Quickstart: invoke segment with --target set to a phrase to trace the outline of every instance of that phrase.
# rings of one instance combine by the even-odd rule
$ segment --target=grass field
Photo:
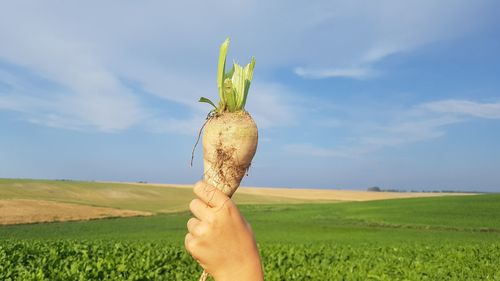
[[[326,204],[284,204],[262,205],[241,205],[240,207],[245,216],[252,224],[259,242],[278,242],[303,243],[306,236],[308,241],[338,242],[351,244],[360,242],[389,244],[408,241],[429,242],[455,241],[460,242],[500,242],[500,195],[480,195],[476,196],[404,199],[366,202],[353,202]],[[91,221],[7,226],[0,227],[0,239],[87,239],[162,240],[172,243],[181,243],[186,230],[185,224],[190,215],[185,212],[145,217],[109,219]]]
[[[267,280],[500,280],[500,195],[457,196],[430,198],[415,198],[379,201],[308,204],[239,204],[242,212],[252,225],[263,256]],[[107,219],[82,222],[70,222],[4,226],[0,228],[0,280],[73,280],[77,279],[164,280],[197,280],[199,269],[196,264],[183,250],[183,238],[186,232],[185,223],[190,216],[186,211],[145,217]],[[9,272],[9,277],[1,272]]]

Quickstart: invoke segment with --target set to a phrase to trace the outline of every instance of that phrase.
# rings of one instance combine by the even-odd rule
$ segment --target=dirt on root
[[[153,214],[149,212],[116,209],[103,207],[97,207],[85,205],[38,200],[13,199],[11,200],[0,200],[0,225],[22,224],[46,222],[67,221],[89,220],[102,218],[117,217],[148,216]]]

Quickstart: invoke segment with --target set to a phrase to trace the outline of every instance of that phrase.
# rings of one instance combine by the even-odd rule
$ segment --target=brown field
[[[246,194],[266,196],[271,196],[294,199],[317,201],[365,201],[391,199],[406,198],[431,197],[446,196],[469,195],[473,195],[470,193],[442,193],[420,192],[374,192],[351,190],[314,189],[301,189],[279,188],[242,187],[238,191],[239,193]]]
[[[240,187],[235,194],[236,198],[240,194],[267,197],[271,197],[296,200],[299,203],[315,201],[367,201],[391,199],[428,197],[453,196],[472,195],[476,193],[460,193],[430,192],[373,192],[357,190],[318,189],[310,188],[287,188],[265,187]],[[163,187],[172,187],[188,189],[192,189],[193,185],[179,184],[161,184],[149,183],[144,185]],[[290,204],[294,202],[286,202]],[[135,183],[128,183],[138,185]]]
[[[34,223],[45,222],[66,221],[87,220],[114,217],[120,217],[143,216],[151,215],[152,213],[140,211],[124,210],[110,208],[98,207],[75,204],[38,200],[13,199],[15,200],[0,200],[0,225]]]
[[[141,216],[154,214],[187,211],[189,202],[195,197],[192,191],[192,185],[139,183],[62,181],[34,180],[0,179],[0,225],[60,221],[86,220],[113,217]],[[340,202],[347,201],[362,201],[405,198],[469,195],[462,193],[446,193],[374,192],[347,190],[279,188],[259,187],[241,187],[236,193],[233,199],[238,204],[280,204]]]

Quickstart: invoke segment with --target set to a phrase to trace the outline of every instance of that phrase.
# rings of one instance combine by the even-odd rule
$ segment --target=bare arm
[[[185,246],[187,250],[216,281],[237,280],[263,280],[263,273],[259,255],[254,236],[249,224],[245,220],[232,200],[219,190],[201,181],[194,186],[194,193],[199,197],[191,201],[189,207],[194,216],[187,223],[189,233],[185,236]]]

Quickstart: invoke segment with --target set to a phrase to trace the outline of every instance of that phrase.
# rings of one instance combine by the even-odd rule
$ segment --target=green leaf
[[[202,102],[207,103],[211,105],[215,108],[217,108],[217,106],[209,99],[204,97],[200,97],[199,102]]]
[[[228,79],[227,78],[231,79],[234,73],[235,70],[234,63],[232,67],[230,70],[231,71],[226,72],[224,75],[224,80]]]
[[[241,109],[245,107],[248,94],[250,85],[253,78],[253,73],[255,65],[255,61],[256,62],[254,57],[252,57],[251,62],[246,66],[244,70],[245,74],[245,78],[244,93],[241,105]]]
[[[221,103],[225,103],[223,88],[225,69],[226,60],[228,47],[230,42],[230,38],[227,38],[222,44],[220,48],[219,60],[218,65],[217,86],[218,86]]]
[[[224,82],[224,96],[226,103],[226,107],[228,111],[232,112],[236,111],[237,107],[237,103],[235,90],[231,80],[228,77]]]
[[[217,78],[217,85],[220,99],[217,106],[206,98],[201,98],[199,102],[205,102],[210,104],[215,107],[217,112],[226,112],[224,111],[234,112],[244,110],[250,85],[253,75],[253,71],[255,63],[255,58],[252,57],[251,62],[243,68],[242,66],[234,62],[230,70],[226,72],[226,66],[227,54],[230,41],[228,37],[221,45],[219,54]]]
[[[231,79],[232,84],[235,94],[235,100],[238,108],[241,109],[242,99],[243,101],[244,87],[244,73],[243,68],[239,65],[235,63],[234,64],[234,72]]]

